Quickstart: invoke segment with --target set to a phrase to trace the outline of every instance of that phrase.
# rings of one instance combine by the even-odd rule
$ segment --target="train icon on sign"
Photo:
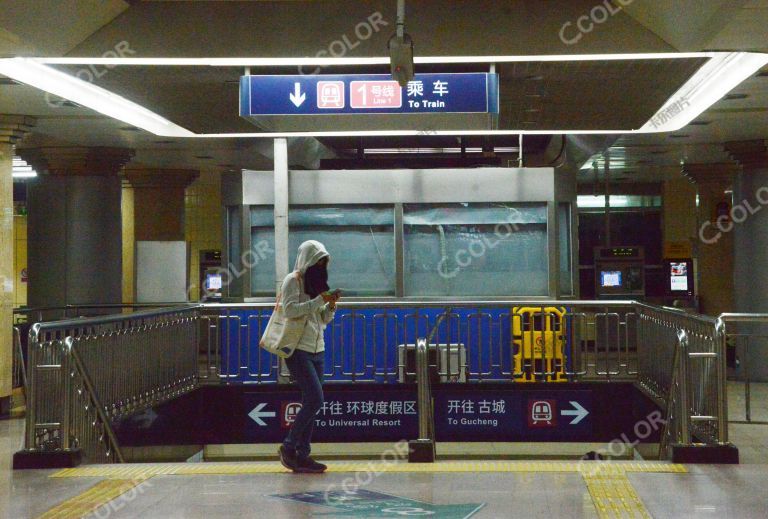
[[[317,107],[321,109],[339,109],[344,108],[345,104],[344,87],[345,83],[342,81],[318,81],[317,86]]]
[[[548,423],[552,421],[553,414],[551,405],[545,401],[538,401],[533,404],[532,415],[532,419],[534,423],[543,421]]]
[[[529,400],[528,411],[528,424],[530,428],[551,427],[557,427],[557,410],[556,401],[552,400],[540,400]]]
[[[297,402],[282,402],[281,423],[282,428],[290,428],[294,422],[298,413],[302,409],[302,404]]]

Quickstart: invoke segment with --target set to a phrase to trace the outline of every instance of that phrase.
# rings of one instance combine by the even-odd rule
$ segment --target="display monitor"
[[[688,262],[678,262],[672,261],[670,264],[670,290],[673,292],[687,292],[689,289],[689,285]]]
[[[622,271],[616,271],[612,270],[610,271],[600,271],[600,277],[601,287],[605,288],[620,287],[622,286]]]
[[[222,274],[218,273],[205,273],[205,290],[208,292],[217,292],[221,290],[223,286],[223,278]]]

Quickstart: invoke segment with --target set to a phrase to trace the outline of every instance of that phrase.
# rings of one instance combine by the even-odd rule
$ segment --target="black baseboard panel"
[[[433,463],[435,460],[435,443],[431,440],[413,440],[409,442],[409,455],[408,459],[409,463]]]
[[[82,461],[82,454],[80,449],[71,449],[66,451],[30,451],[24,450],[14,453],[13,458],[13,469],[40,469],[63,468],[71,468],[80,465]]]
[[[672,454],[672,462],[677,463],[681,463],[698,464],[702,463],[709,464],[739,464],[739,452],[737,447],[733,445],[717,445],[713,446],[707,445],[702,445],[688,446],[676,444],[671,446]]]

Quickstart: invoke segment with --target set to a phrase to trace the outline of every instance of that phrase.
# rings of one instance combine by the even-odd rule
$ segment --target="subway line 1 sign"
[[[499,113],[499,80],[497,74],[481,73],[447,73],[443,74],[418,74],[403,88],[387,74],[349,75],[252,75],[240,77],[240,115],[245,118],[269,115],[313,115],[427,113]]]

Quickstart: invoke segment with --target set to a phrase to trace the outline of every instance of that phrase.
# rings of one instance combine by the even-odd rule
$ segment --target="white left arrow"
[[[577,424],[583,420],[589,413],[585,408],[575,401],[568,402],[575,408],[571,410],[561,410],[561,415],[568,416],[572,416],[576,417],[569,423],[573,425]]]
[[[298,81],[294,85],[294,92],[290,94],[290,98],[294,105],[298,108],[304,102],[306,98],[306,94],[301,92],[301,85]]]
[[[247,415],[256,422],[260,426],[266,426],[267,424],[261,418],[275,417],[276,415],[274,411],[262,411],[267,404],[265,403],[260,403]]]

